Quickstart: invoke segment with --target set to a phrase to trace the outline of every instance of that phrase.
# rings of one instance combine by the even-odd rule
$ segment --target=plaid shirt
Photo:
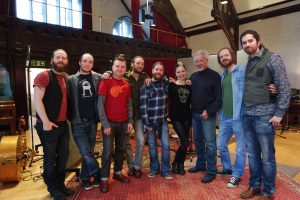
[[[168,82],[164,80],[160,80],[162,81],[153,82],[149,85],[145,85],[141,87],[140,95],[140,111],[142,119],[143,122],[145,127],[149,127],[153,124],[161,123],[167,120],[168,114],[168,108],[167,110],[168,102]]]
[[[278,92],[277,97],[277,102],[275,103],[268,103],[260,104],[248,107],[245,108],[244,113],[244,114],[248,115],[252,115],[256,116],[265,115],[271,114],[279,117],[283,117],[286,111],[289,106],[291,95],[290,83],[288,79],[286,69],[282,59],[278,54],[272,54],[269,59],[267,66],[274,80],[274,83],[276,87]],[[261,47],[261,49],[258,53],[254,58],[249,58],[247,66],[251,66],[251,65],[259,60],[262,55],[262,54],[265,49]]]

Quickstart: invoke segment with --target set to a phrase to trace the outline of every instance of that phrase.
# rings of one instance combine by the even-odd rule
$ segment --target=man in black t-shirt
[[[188,170],[188,172],[193,173],[200,171],[206,171],[205,176],[201,180],[202,183],[208,183],[212,181],[215,177],[217,169],[216,167],[217,161],[216,132],[216,114],[222,104],[222,100],[221,81],[220,75],[215,71],[208,68],[208,57],[209,55],[207,51],[199,50],[194,55],[194,60],[195,66],[198,70],[191,75],[190,79],[192,83],[191,87],[192,91],[191,101],[192,117],[192,124],[194,132],[194,136],[195,146],[197,154],[197,159],[196,166]]]
[[[97,93],[99,84],[101,80],[102,75],[92,71],[94,60],[93,56],[87,52],[81,56],[79,63],[80,67],[79,71],[75,74],[69,77],[70,92],[69,97],[70,97],[71,111],[70,122],[71,120],[72,130],[73,136],[76,143],[82,156],[82,166],[80,178],[82,183],[85,190],[89,190],[100,185],[100,170],[98,162],[94,156],[94,149],[98,119],[97,108]],[[94,177],[93,182],[94,183],[90,182],[90,178],[92,176]]]

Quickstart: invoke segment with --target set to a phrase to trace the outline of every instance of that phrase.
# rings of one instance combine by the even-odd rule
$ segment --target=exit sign
[[[34,67],[45,67],[46,65],[45,66],[45,61],[35,60],[31,60],[31,66]]]

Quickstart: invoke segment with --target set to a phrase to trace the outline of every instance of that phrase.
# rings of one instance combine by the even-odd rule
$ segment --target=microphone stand
[[[31,51],[31,47],[32,46],[28,45],[28,49],[27,54],[25,66],[26,66],[27,74],[27,86],[28,96],[27,94],[28,102],[28,107],[29,117],[30,129],[31,135],[32,149],[34,149],[34,141],[33,128],[32,113],[32,109],[31,102],[32,104],[31,97],[31,93],[30,76],[30,63]]]

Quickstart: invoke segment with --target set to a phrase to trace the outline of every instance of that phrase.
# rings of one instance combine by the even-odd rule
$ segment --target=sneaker
[[[147,176],[150,178],[156,177],[155,176],[159,173],[157,172],[152,172],[150,171]]]
[[[91,180],[82,180],[82,186],[83,186],[85,190],[89,190],[93,188],[93,186],[91,182],[89,181]]]
[[[232,175],[232,170],[218,169],[216,173],[216,174],[221,176],[226,175]]]
[[[101,181],[100,182],[100,178],[99,175],[95,175],[93,181],[93,187],[98,187],[99,186]]]
[[[164,176],[166,180],[172,180],[173,178],[174,177],[170,174],[172,173],[166,173]]]
[[[227,185],[228,188],[233,188],[237,187],[239,183],[241,180],[239,177],[233,177],[235,176],[231,177],[231,178]]]

